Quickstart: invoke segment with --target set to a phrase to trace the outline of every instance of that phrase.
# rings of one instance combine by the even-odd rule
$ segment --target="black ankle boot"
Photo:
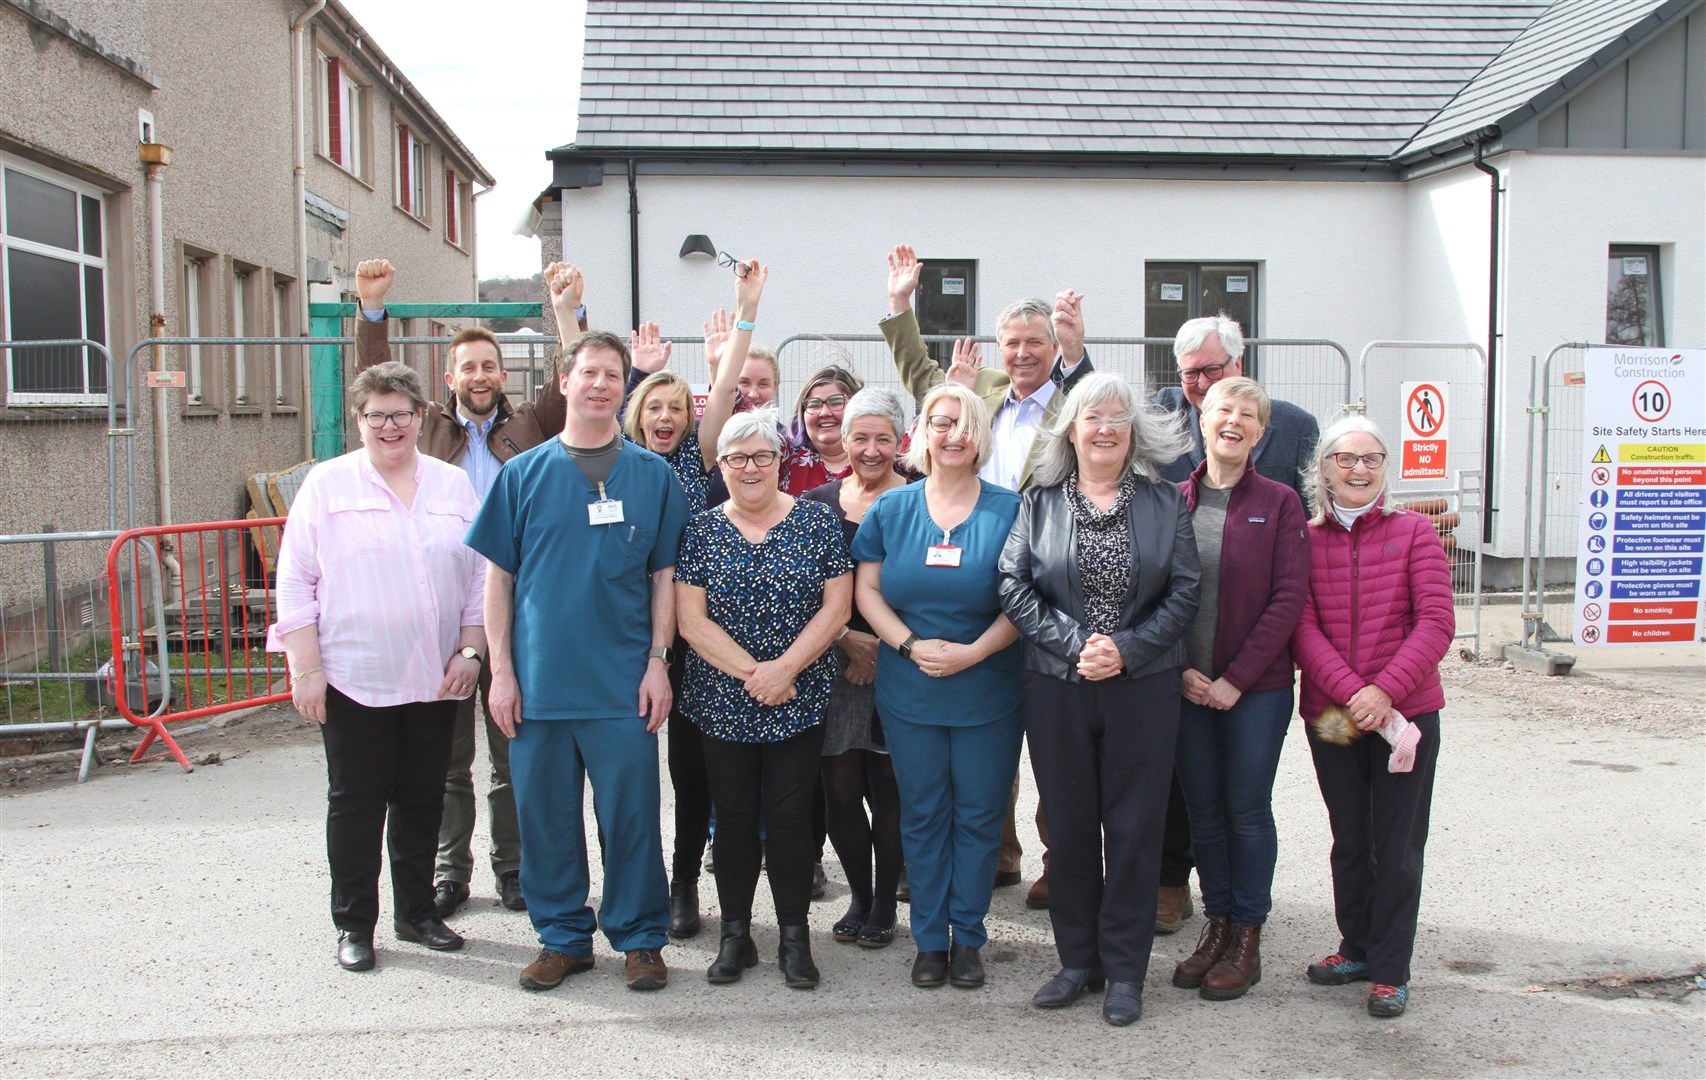
[[[680,940],[695,937],[702,929],[697,881],[678,881],[671,884],[667,933],[670,938]]]
[[[721,940],[717,957],[707,969],[707,981],[713,984],[727,984],[739,981],[745,969],[756,966],[758,960],[756,946],[750,935],[750,921],[746,919],[736,920],[726,920],[721,921]]]
[[[780,927],[779,966],[788,987],[795,989],[815,989],[819,980],[819,972],[812,960],[808,925],[785,925]]]

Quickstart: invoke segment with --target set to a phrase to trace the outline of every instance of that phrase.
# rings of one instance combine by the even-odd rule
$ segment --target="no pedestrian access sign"
[[[1586,369],[1582,515],[1576,578],[1576,642],[1581,645],[1685,644],[1701,638],[1703,563],[1706,558],[1706,351],[1607,347],[1588,350]]]
[[[1444,430],[1447,413],[1446,383],[1442,382],[1408,382],[1401,384],[1403,418],[1399,479],[1430,479],[1447,477],[1447,443]]]

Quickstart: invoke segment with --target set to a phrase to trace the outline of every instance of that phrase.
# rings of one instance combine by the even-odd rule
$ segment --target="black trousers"
[[[322,731],[328,774],[327,852],[331,878],[332,921],[341,930],[370,934],[378,920],[378,887],[383,843],[390,857],[394,920],[415,922],[433,915],[433,871],[457,701],[449,700],[380,707],[363,706],[328,685]]]
[[[720,914],[724,920],[750,919],[762,858],[766,866],[779,925],[807,925],[817,844],[813,825],[814,803],[821,803],[818,786],[824,732],[820,723],[789,739],[770,743],[740,743],[704,736],[703,747],[717,819],[713,848]],[[767,839],[761,852],[759,831],[761,814]]]
[[[674,794],[674,838],[670,869],[670,883],[697,882],[700,876],[702,854],[709,832],[712,802],[703,746],[703,734],[677,707],[672,710],[666,729],[669,774]],[[675,651],[676,659],[670,670],[670,680],[675,702],[680,702],[686,644],[678,638]]]
[[[1143,984],[1154,938],[1163,830],[1180,713],[1180,673],[1172,669],[1146,677],[1075,683],[1027,671],[1025,678],[1025,720],[1032,764],[1049,826],[1050,917],[1061,962],[1064,967],[1102,969],[1111,980]]]
[[[1423,732],[1412,772],[1392,774],[1386,770],[1391,746],[1377,734],[1366,734],[1344,747],[1319,741],[1312,727],[1306,727],[1319,785],[1328,813],[1333,837],[1331,860],[1336,920],[1342,937],[1337,951],[1349,959],[1366,961],[1372,983],[1407,984],[1417,928],[1425,846],[1440,742],[1440,716],[1436,711],[1408,718]]]
[[[1160,885],[1168,887],[1184,887],[1189,885],[1190,874],[1195,864],[1191,843],[1189,815],[1181,784],[1176,769],[1171,779],[1164,829],[1160,876]]]

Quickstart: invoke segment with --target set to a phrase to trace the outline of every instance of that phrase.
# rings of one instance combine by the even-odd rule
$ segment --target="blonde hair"
[[[921,401],[917,417],[919,426],[905,456],[904,466],[926,477],[932,473],[932,465],[929,454],[928,419],[935,404],[944,400],[953,400],[960,405],[960,418],[953,431],[969,441],[974,451],[974,469],[981,468],[992,454],[991,420],[988,410],[981,398],[970,389],[955,383],[941,383],[929,390]]]
[[[691,388],[687,380],[675,372],[665,370],[651,374],[636,387],[628,402],[623,420],[622,429],[627,438],[641,446],[645,446],[645,439],[641,429],[643,409],[647,396],[654,390],[667,387],[685,404],[687,412],[686,422],[677,445],[684,439],[694,423]]]
[[[1205,414],[1210,410],[1212,404],[1218,404],[1220,398],[1230,397],[1253,401],[1256,405],[1258,422],[1264,430],[1268,427],[1271,416],[1271,399],[1263,387],[1254,380],[1241,376],[1222,379],[1212,384],[1204,396],[1200,411]]]

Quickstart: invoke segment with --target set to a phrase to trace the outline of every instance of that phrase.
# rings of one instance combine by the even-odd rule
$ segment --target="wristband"
[[[317,666],[301,672],[293,674],[290,681],[292,690],[298,682],[310,675],[322,672],[322,668]]]
[[[573,312],[578,322],[587,320],[587,309],[584,303],[576,306]]]
[[[750,332],[756,330],[756,325],[754,321],[736,319],[734,326],[736,330]]]

